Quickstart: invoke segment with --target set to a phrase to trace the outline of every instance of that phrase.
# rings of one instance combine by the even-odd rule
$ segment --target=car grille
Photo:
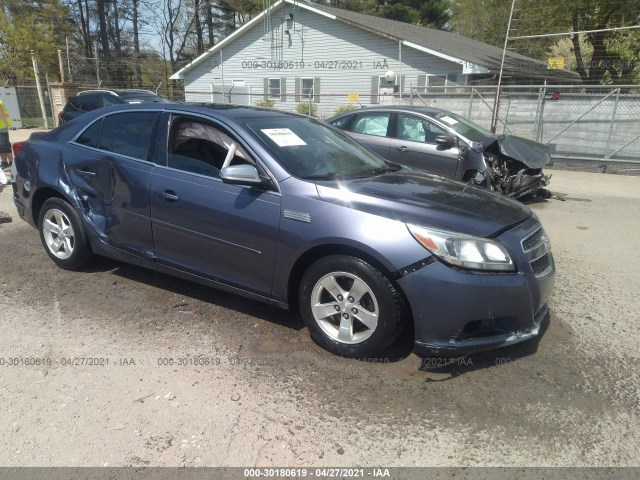
[[[551,263],[550,254],[548,253],[541,257],[531,262],[530,263],[535,276],[541,276],[545,275],[549,271],[551,267]]]
[[[531,251],[544,241],[544,232],[541,226],[534,233],[530,235],[522,241],[523,250],[526,252]]]
[[[536,277],[542,277],[547,275],[553,270],[553,260],[550,251],[550,244],[547,236],[542,227],[540,226],[531,234],[526,237],[522,241],[522,247],[528,259],[533,272]]]

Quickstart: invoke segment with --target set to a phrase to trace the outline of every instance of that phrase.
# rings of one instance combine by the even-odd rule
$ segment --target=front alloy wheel
[[[347,272],[333,272],[322,277],[315,285],[312,292],[311,306],[315,321],[329,337],[339,342],[347,344],[356,344],[366,340],[374,333],[377,327],[379,311],[377,299],[369,286],[357,276]]]
[[[363,260],[348,255],[334,255],[319,259],[308,268],[302,278],[299,293],[300,311],[313,339],[322,347],[341,356],[356,358],[380,355],[398,336],[403,318],[402,298],[397,289],[384,274]]]

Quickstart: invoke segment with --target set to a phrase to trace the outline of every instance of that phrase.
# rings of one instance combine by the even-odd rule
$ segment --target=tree
[[[332,0],[331,5],[339,8],[407,23],[428,27],[447,30],[449,28],[450,12],[450,0],[444,0]]]
[[[639,30],[617,31],[605,31],[610,28],[637,25],[640,17],[640,8],[636,0],[620,0],[604,2],[594,2],[590,0],[570,0],[562,2],[555,0],[517,0],[510,36],[540,35],[557,32],[576,32],[565,37],[568,41],[554,37],[512,40],[509,44],[510,50],[541,60],[561,52],[567,66],[579,73],[584,84],[623,83],[636,83],[640,74],[637,62],[640,51],[640,34]],[[511,0],[454,0],[452,4],[451,24],[453,31],[501,48],[505,39]],[[606,30],[582,35],[577,32],[590,30]]]
[[[5,0],[3,11],[0,11],[0,77],[17,83],[33,80],[33,72],[30,51],[34,51],[39,62],[41,73],[57,74],[59,70],[57,60],[57,49],[64,45],[66,36],[71,34],[73,26],[69,19],[71,15],[69,7],[63,4],[58,0],[41,0],[27,2],[22,0]]]
[[[599,84],[607,80],[627,81],[635,67],[630,64],[625,66],[624,61],[626,56],[635,65],[638,52],[638,32],[610,31],[597,31],[586,34],[586,41],[594,48],[590,61],[586,61],[578,33],[574,33],[571,38],[573,44],[576,63],[576,69],[585,84]],[[603,30],[609,28],[627,26],[637,24],[640,11],[635,0],[621,0],[615,3],[588,2],[584,0],[576,0],[568,7],[571,17],[571,29],[575,32],[593,30]]]

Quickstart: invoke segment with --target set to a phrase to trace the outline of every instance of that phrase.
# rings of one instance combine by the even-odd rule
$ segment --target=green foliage
[[[340,115],[356,109],[358,108],[358,107],[348,104],[350,105],[344,105],[337,108],[334,113],[334,116]]]
[[[578,72],[584,84],[634,84],[640,82],[640,33],[636,30],[595,32],[586,34],[513,40],[509,42],[509,49],[514,52],[544,61],[550,56],[561,56],[565,58],[565,68]],[[555,0],[517,0],[510,36],[538,35],[550,33],[606,29],[637,24],[639,11],[636,0],[618,0],[610,2],[595,2],[591,0],[570,0],[562,2]],[[507,0],[457,0],[451,3],[451,27],[454,32],[502,48],[506,33],[511,2]]]
[[[446,30],[449,28],[450,12],[450,0],[388,0],[384,2],[380,2],[376,0],[333,0],[332,5],[348,10],[389,19],[422,26]]]
[[[261,100],[256,102],[255,106],[259,107],[272,108],[274,107],[275,103],[273,100]]]
[[[65,47],[65,36],[71,36],[73,29],[70,8],[58,0],[39,0],[35,2],[28,2],[24,0],[12,0],[4,3],[4,8],[0,13],[0,79],[10,80],[16,83],[25,82],[31,82],[34,77],[30,52],[31,50],[35,52],[41,75],[48,73],[54,81],[58,75],[57,49]]]
[[[317,104],[313,103],[309,104],[308,102],[301,102],[303,103],[298,103],[296,106],[296,110],[298,113],[315,117],[317,116]]]

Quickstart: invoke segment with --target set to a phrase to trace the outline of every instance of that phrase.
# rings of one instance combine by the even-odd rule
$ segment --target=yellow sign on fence
[[[355,92],[357,93],[348,93],[347,98],[349,103],[355,103],[359,102],[359,93]]]
[[[0,129],[5,129],[9,128],[13,126],[13,123],[11,118],[2,100],[0,100]]]
[[[564,57],[548,57],[547,65],[547,69],[564,69]]]

